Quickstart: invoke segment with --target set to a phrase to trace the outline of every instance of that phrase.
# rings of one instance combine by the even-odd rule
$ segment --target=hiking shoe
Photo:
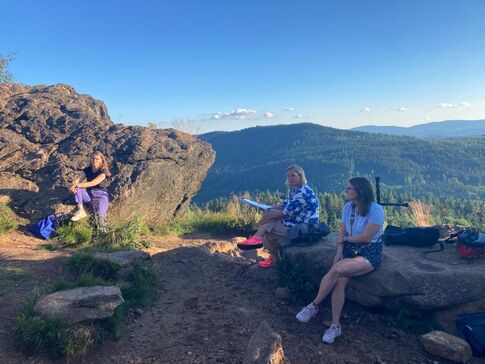
[[[324,343],[331,344],[335,341],[335,338],[341,335],[341,327],[339,326],[337,327],[336,325],[332,324],[329,329],[327,329],[322,337],[322,340]]]
[[[275,262],[273,257],[270,255],[269,257],[264,259],[264,260],[258,262],[258,265],[263,268],[267,268],[271,267],[274,263]]]
[[[297,319],[301,322],[306,323],[318,313],[318,306],[317,306],[312,302],[301,310],[296,316]]]
[[[87,215],[85,211],[83,210],[79,210],[71,217],[71,221],[75,222],[80,220],[86,217]]]
[[[242,250],[246,250],[257,249],[263,247],[263,243],[261,238],[256,236],[250,236],[249,238],[237,244],[237,247]]]

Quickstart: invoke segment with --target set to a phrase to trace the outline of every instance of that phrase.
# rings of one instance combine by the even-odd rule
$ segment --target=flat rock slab
[[[34,309],[36,313],[44,317],[57,318],[65,320],[71,323],[104,319],[112,316],[116,308],[124,302],[120,289],[116,286],[93,286],[91,287],[82,287],[60,291],[40,297],[35,305]]]
[[[108,253],[100,252],[93,253],[93,257],[97,259],[109,261],[117,264],[123,267],[129,266],[134,264],[138,262],[149,260],[151,258],[149,253],[139,250],[131,250],[127,251],[120,251]]]
[[[428,254],[424,252],[439,247],[425,248],[418,248],[403,246],[384,246],[383,255],[383,263],[379,270],[361,277],[354,278],[349,282],[347,292],[348,298],[363,305],[393,309],[408,307],[423,310],[434,310],[458,306],[485,298],[485,259],[480,259],[469,261],[458,256],[453,245],[445,245],[444,251]],[[318,284],[325,273],[331,268],[335,254],[337,233],[332,233],[316,245],[308,247],[291,247],[286,249],[286,256],[289,261],[297,263],[303,274],[308,276],[310,280]]]
[[[433,331],[422,336],[421,341],[426,350],[430,353],[441,357],[450,360],[461,363],[466,363],[472,359],[472,351],[470,346],[467,342],[460,338],[441,331]]]

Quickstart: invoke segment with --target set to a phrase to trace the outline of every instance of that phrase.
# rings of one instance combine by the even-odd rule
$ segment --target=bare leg
[[[345,300],[345,288],[351,277],[341,277],[337,282],[333,289],[331,298],[332,308],[332,323],[337,326],[340,326],[340,317]]]
[[[318,294],[317,295],[313,302],[315,305],[319,305],[334,288],[340,278],[345,277],[359,276],[370,272],[374,269],[370,263],[364,258],[360,257],[355,257],[357,258],[345,259],[337,262],[323,278],[320,285]]]

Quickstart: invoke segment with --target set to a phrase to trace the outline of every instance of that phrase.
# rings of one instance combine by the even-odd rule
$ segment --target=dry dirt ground
[[[352,303],[345,304],[343,322],[343,335],[331,346],[322,344],[320,337],[325,328],[324,321],[330,317],[329,302],[325,303],[316,319],[306,324],[298,323],[294,316],[302,306],[275,297],[276,283],[271,278],[272,274],[248,266],[239,258],[223,253],[230,245],[225,238],[199,234],[191,237],[155,237],[151,239],[153,246],[149,250],[152,255],[152,263],[158,277],[158,298],[155,304],[136,317],[127,317],[121,340],[106,342],[83,357],[70,358],[69,363],[241,363],[248,341],[262,320],[266,320],[273,329],[281,335],[286,356],[293,363],[448,363],[448,361],[429,355],[422,349],[418,333],[401,327],[394,314],[373,312]],[[46,356],[28,357],[14,350],[12,335],[15,313],[30,294],[46,290],[62,273],[63,262],[70,251],[48,251],[42,248],[43,241],[15,232],[0,238],[0,267],[18,267],[24,271],[0,291],[0,363],[61,363],[69,360],[53,361]],[[485,360],[474,359],[473,363],[485,363]]]

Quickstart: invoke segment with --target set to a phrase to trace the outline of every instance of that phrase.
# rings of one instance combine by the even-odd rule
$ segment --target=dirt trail
[[[425,352],[419,342],[419,335],[409,330],[401,329],[392,315],[371,312],[357,305],[349,303],[344,309],[343,327],[344,335],[331,346],[321,344],[320,337],[325,328],[323,321],[330,317],[329,302],[325,303],[316,320],[306,324],[298,323],[294,316],[301,306],[291,304],[275,297],[276,284],[265,280],[253,281],[246,274],[248,267],[227,255],[211,252],[205,244],[209,241],[221,247],[228,247],[227,241],[206,235],[183,238],[153,237],[152,263],[159,279],[158,300],[154,306],[145,310],[141,316],[127,318],[122,338],[116,342],[110,341],[92,351],[83,358],[70,359],[70,363],[241,363],[248,341],[262,320],[266,320],[274,330],[282,336],[286,356],[293,363],[448,363]],[[29,274],[5,294],[0,296],[0,363],[50,363],[46,357],[28,358],[14,351],[10,333],[16,309],[33,290],[41,290],[49,285],[61,272],[63,259],[69,252],[49,252],[37,249],[42,242],[14,232],[0,240],[1,265],[19,266]],[[485,363],[484,360],[474,359],[473,363]]]

